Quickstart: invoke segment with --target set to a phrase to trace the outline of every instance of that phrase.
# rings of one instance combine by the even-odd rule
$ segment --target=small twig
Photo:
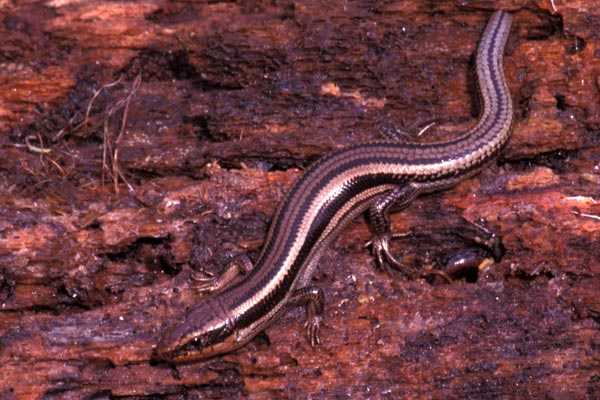
[[[66,174],[64,170],[55,160],[50,157],[47,157],[47,160],[53,165],[60,171],[61,175],[65,176]]]
[[[38,134],[38,139],[40,143],[40,147],[31,144],[30,140],[36,139],[34,135],[30,135],[25,138],[25,140],[26,144],[29,151],[36,153],[45,154],[50,154],[52,150],[48,148],[43,147],[42,138]]]

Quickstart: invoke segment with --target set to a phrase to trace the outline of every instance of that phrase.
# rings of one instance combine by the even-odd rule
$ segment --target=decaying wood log
[[[170,2],[152,0],[111,2],[96,1],[0,2],[0,288],[0,398],[99,398],[123,396],[302,398],[595,398],[600,392],[600,154],[600,50],[598,39],[600,8],[585,0],[301,2]],[[436,141],[469,127],[476,116],[476,93],[470,73],[477,41],[492,9],[511,10],[515,21],[504,63],[517,114],[513,136],[501,159],[478,176],[444,192],[425,196],[392,218],[394,230],[412,233],[392,244],[407,265],[419,269],[440,268],[465,251],[485,260],[487,252],[461,237],[459,225],[464,220],[482,224],[502,237],[507,253],[501,262],[460,272],[451,284],[432,275],[416,281],[378,271],[363,243],[371,236],[364,221],[353,223],[325,255],[313,280],[328,294],[321,345],[312,349],[304,338],[302,310],[292,311],[242,349],[208,361],[174,365],[154,360],[153,349],[166,324],[202,299],[189,276],[199,270],[216,272],[237,254],[258,255],[275,208],[291,184],[313,160],[341,146],[376,138],[383,126],[402,126],[414,131],[434,120],[436,125],[415,140]]]

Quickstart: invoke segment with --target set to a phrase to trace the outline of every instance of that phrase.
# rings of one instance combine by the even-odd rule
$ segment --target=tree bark
[[[584,0],[333,2],[172,2],[152,1],[96,1],[0,2],[0,231],[0,398],[99,398],[120,396],[302,398],[592,398],[600,392],[600,204],[600,151],[599,8]],[[393,251],[409,267],[421,270],[444,268],[455,259],[474,257],[476,265],[452,273],[452,284],[431,273],[413,281],[399,273],[385,274],[378,270],[364,245],[371,235],[364,219],[352,224],[326,253],[313,280],[328,295],[320,346],[311,348],[304,336],[302,311],[291,311],[242,349],[200,363],[172,364],[153,360],[153,351],[165,325],[207,296],[195,291],[190,275],[199,269],[216,273],[238,254],[258,255],[277,205],[307,165],[336,148],[379,138],[382,127],[399,126],[415,132],[434,120],[434,127],[408,140],[435,141],[452,137],[472,125],[477,115],[477,94],[471,71],[477,42],[492,10],[509,10],[515,19],[503,61],[516,112],[515,128],[505,153],[480,175],[446,191],[418,198],[409,208],[392,216],[393,229],[411,234],[393,242]],[[500,262],[490,264],[486,251],[460,236],[464,220],[480,224],[503,238],[506,254]]]

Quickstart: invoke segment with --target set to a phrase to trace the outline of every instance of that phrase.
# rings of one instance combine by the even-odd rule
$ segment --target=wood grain
[[[599,49],[597,39],[600,10],[586,1],[481,1],[317,2],[173,2],[155,1],[100,1],[0,2],[0,297],[0,399],[145,397],[186,398],[538,398],[594,398],[600,391],[600,204],[600,139]],[[292,311],[241,350],[206,362],[174,365],[153,361],[153,347],[167,322],[201,300],[189,277],[194,270],[218,271],[237,253],[256,258],[277,204],[306,165],[339,146],[380,137],[377,130],[386,123],[416,130],[433,120],[437,124],[417,140],[437,140],[469,127],[476,115],[476,96],[470,73],[477,41],[491,11],[497,7],[513,12],[515,22],[505,57],[506,74],[517,112],[514,134],[502,158],[479,176],[445,192],[422,197],[392,219],[394,229],[412,234],[393,243],[395,252],[415,268],[441,267],[465,251],[485,257],[485,252],[460,236],[460,220],[479,222],[502,237],[507,250],[504,260],[449,284],[433,278],[412,281],[378,271],[363,244],[371,236],[363,220],[352,225],[326,254],[314,279],[328,295],[322,346],[312,349],[304,338],[302,310]]]

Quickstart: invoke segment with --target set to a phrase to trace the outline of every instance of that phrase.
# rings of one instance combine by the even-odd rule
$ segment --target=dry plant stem
[[[38,133],[37,137],[39,142],[40,142],[40,146],[36,146],[32,144],[31,143],[30,141],[36,137],[34,135],[30,135],[25,138],[25,140],[27,147],[31,152],[43,154],[49,154],[52,150],[48,148],[43,147],[43,144],[41,136]]]
[[[88,125],[89,117],[93,104],[97,98],[104,90],[112,87],[117,85],[122,81],[123,77],[121,76],[115,81],[105,85],[96,91],[90,100],[87,107],[84,119],[81,123],[72,128],[72,132],[76,132]],[[66,134],[68,126],[58,132],[52,139],[52,142],[56,142]],[[70,122],[75,118],[74,116]]]
[[[113,176],[115,193],[118,193],[118,177],[120,176],[123,181],[127,184],[128,187],[132,192],[133,188],[127,181],[121,172],[119,168],[118,161],[118,147],[122,139],[126,124],[129,110],[129,105],[131,100],[133,96],[139,88],[141,84],[141,73],[136,76],[134,81],[130,92],[125,100],[124,104],[124,108],[120,131],[118,136],[115,142],[115,151],[113,161]]]
[[[118,147],[122,140],[126,125],[130,102],[133,96],[139,88],[141,84],[141,75],[139,75],[135,78],[130,91],[125,99],[120,100],[110,109],[104,122],[103,137],[104,147],[103,145],[102,180],[103,185],[105,181],[105,171],[111,171],[111,175],[115,192],[118,193],[119,191],[118,185],[119,181],[119,176],[127,185],[129,190],[133,190],[132,186],[127,182],[119,167],[118,160]],[[124,108],[119,133],[115,141],[113,146],[109,138],[109,123],[110,117],[116,113],[122,106]],[[112,154],[112,169],[108,162],[109,154]]]

